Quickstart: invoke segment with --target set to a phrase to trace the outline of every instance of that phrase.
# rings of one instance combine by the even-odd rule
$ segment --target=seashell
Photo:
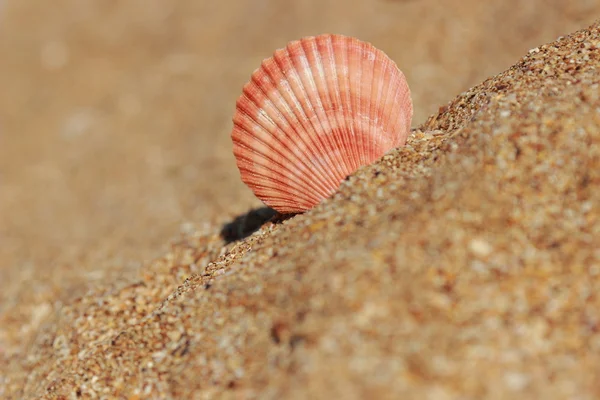
[[[277,50],[272,57],[264,60],[243,89],[243,93],[237,101],[232,134],[233,150],[242,179],[265,204],[282,213],[294,213],[306,211],[334,193],[345,178],[363,165],[372,163],[391,149],[404,144],[410,131],[412,115],[412,103],[408,85],[403,74],[388,56],[368,43],[347,36],[327,34],[290,42],[285,48]]]

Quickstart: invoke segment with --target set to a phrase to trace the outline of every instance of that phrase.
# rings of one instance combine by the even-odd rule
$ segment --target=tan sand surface
[[[597,25],[547,45],[529,49],[590,24],[600,7],[596,1],[491,1],[294,2],[177,2],[155,1],[107,2],[14,2],[3,4],[0,24],[0,398],[349,398],[598,398],[600,394],[599,275],[600,199],[600,33]],[[407,145],[345,181],[337,195],[307,214],[266,223],[271,214],[263,210],[235,219],[260,204],[239,181],[228,141],[233,105],[245,81],[261,59],[293,38],[328,31],[355,35],[384,49],[404,70],[414,93],[416,129]],[[465,92],[437,111],[458,93],[496,73],[500,74]],[[243,240],[236,240],[262,224],[260,231]]]

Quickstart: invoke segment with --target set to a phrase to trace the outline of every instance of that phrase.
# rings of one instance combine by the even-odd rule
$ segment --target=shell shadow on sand
[[[232,221],[223,225],[220,234],[224,241],[228,244],[245,238],[260,229],[263,224],[269,221],[277,219],[279,214],[274,210],[268,207],[260,207],[252,210],[244,214],[238,216]]]

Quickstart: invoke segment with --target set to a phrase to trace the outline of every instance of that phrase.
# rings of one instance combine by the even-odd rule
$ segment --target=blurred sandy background
[[[125,280],[145,262],[165,251],[168,241],[182,229],[224,223],[260,204],[239,180],[230,148],[229,134],[234,103],[243,85],[261,60],[292,39],[325,32],[342,33],[366,40],[387,52],[406,74],[413,93],[416,125],[460,92],[507,68],[533,47],[590,24],[600,13],[599,0],[511,0],[285,1],[263,0],[252,1],[66,0],[15,0],[3,2],[0,18],[0,315],[12,309],[10,322],[22,325],[23,338],[36,329],[36,306],[50,299],[63,302],[104,281]],[[0,334],[0,353],[8,340]]]

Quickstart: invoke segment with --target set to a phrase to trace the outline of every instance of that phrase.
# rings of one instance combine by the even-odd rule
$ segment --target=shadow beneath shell
[[[264,223],[277,220],[280,215],[274,210],[268,207],[261,207],[250,211],[237,217],[232,221],[223,225],[220,234],[223,239],[227,244],[246,238],[258,230]]]

